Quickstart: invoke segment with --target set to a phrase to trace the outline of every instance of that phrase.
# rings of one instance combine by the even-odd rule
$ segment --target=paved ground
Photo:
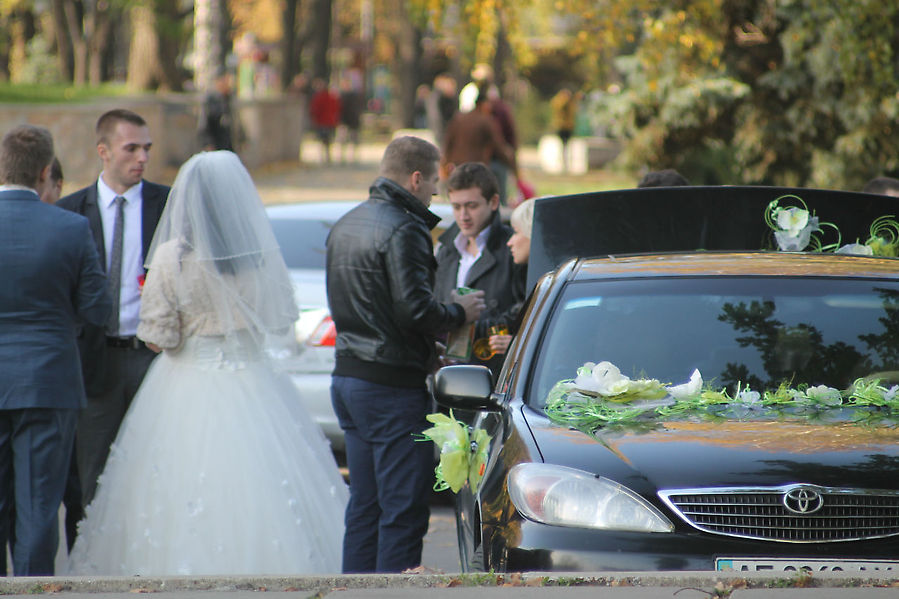
[[[373,143],[360,145],[355,162],[344,162],[336,160],[329,165],[321,162],[320,146],[312,140],[303,144],[303,163],[298,161],[279,163],[254,170],[252,174],[263,202],[267,204],[299,201],[366,200],[369,186],[377,176],[379,163],[385,147],[385,143]],[[519,153],[519,161],[524,171],[535,171],[540,168],[536,148],[522,148]]]
[[[797,579],[761,575],[746,577],[724,577],[702,572],[661,573],[574,574],[549,575],[538,573],[519,575],[446,576],[425,574],[367,575],[325,577],[260,577],[80,578],[42,578],[0,579],[0,595],[62,594],[68,599],[95,597],[102,593],[102,599],[121,599],[143,593],[165,593],[170,599],[249,599],[263,592],[285,594],[278,596],[341,599],[365,599],[398,598],[459,599],[564,598],[599,597],[615,599],[700,599],[729,597],[733,599],[841,599],[845,598],[876,599],[899,596],[896,582],[889,579],[858,580],[828,577]]]

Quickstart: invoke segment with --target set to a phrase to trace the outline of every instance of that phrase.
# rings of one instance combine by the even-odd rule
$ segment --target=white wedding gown
[[[83,575],[195,575],[336,573],[340,571],[344,511],[348,494],[323,433],[305,412],[288,377],[274,373],[260,351],[250,341],[236,351],[223,349],[220,336],[189,336],[177,351],[165,351],[154,361],[123,422],[100,480],[98,490],[79,528],[79,536],[68,563],[68,573]]]

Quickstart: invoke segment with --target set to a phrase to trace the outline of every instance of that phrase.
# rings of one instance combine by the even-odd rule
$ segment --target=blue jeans
[[[380,572],[397,572],[420,565],[423,542],[428,527],[429,515],[428,501],[434,478],[432,444],[414,440],[414,436],[430,426],[425,417],[430,407],[430,398],[425,388],[413,389],[385,386],[350,377],[333,376],[331,388],[332,404],[345,435],[346,452],[350,481],[350,497],[345,516],[345,533],[343,549],[343,573]]]

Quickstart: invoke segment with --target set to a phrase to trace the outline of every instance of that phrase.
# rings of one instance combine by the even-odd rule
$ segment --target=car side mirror
[[[493,380],[491,372],[487,367],[475,365],[454,365],[441,368],[435,375],[434,384],[434,396],[438,403],[449,408],[470,410],[474,411],[479,410],[498,411],[502,408],[492,397]]]

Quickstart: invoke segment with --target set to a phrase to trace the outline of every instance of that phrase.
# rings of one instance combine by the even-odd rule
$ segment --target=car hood
[[[774,486],[795,483],[874,489],[899,489],[899,429],[895,426],[871,426],[850,422],[812,422],[807,419],[781,420],[662,421],[639,428],[634,426],[599,429],[593,435],[554,424],[542,413],[525,408],[524,415],[545,462],[578,468],[614,480],[639,492],[652,494],[659,489],[738,486]]]

